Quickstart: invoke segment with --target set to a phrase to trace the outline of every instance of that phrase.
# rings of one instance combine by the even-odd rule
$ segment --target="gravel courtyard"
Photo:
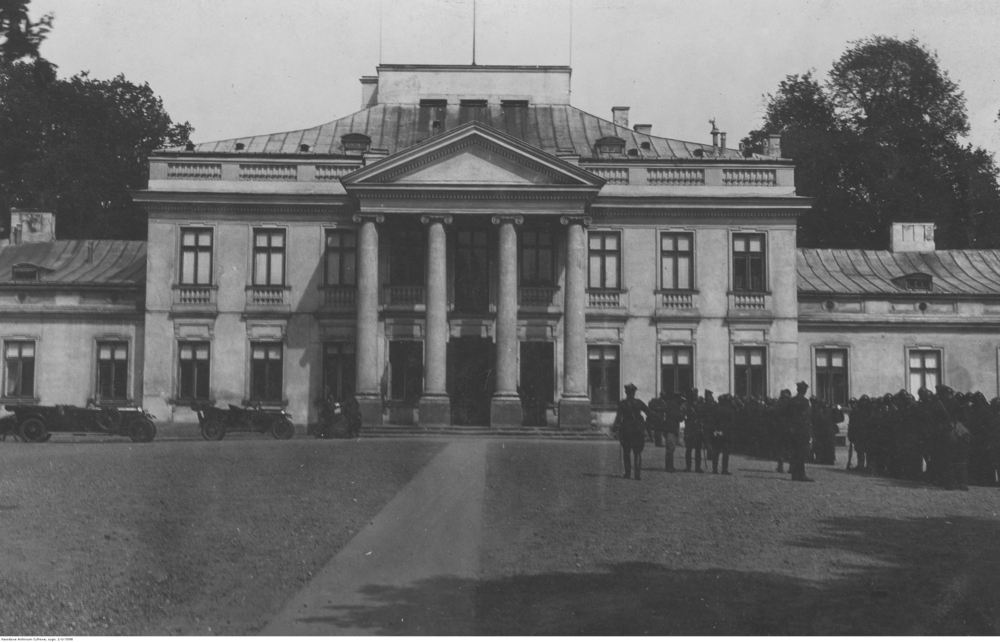
[[[662,449],[647,448],[642,481],[621,479],[618,445],[611,443],[495,440],[489,441],[478,581],[438,577],[401,589],[369,589],[379,596],[375,612],[353,614],[358,620],[385,621],[419,607],[429,593],[473,592],[475,633],[513,635],[572,634],[824,634],[1000,634],[1000,490],[976,487],[966,494],[859,475],[828,467],[809,467],[816,484],[793,484],[766,461],[734,456],[731,476],[662,472]],[[54,441],[47,444],[0,443],[0,569],[0,635],[169,634],[254,634],[427,463],[448,443],[444,440],[279,441],[249,438],[214,443],[190,442]]]

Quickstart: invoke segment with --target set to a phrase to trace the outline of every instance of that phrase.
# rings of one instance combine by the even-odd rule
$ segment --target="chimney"
[[[19,210],[11,208],[11,226],[10,244],[22,244],[51,242],[56,240],[55,227],[55,217],[53,213],[49,212]]]
[[[634,127],[634,131],[638,133],[647,135],[651,135],[651,130],[652,124],[636,124]]]
[[[612,111],[613,121],[615,125],[625,128],[628,128],[628,122],[629,106],[613,106]]]
[[[726,132],[721,132],[720,135],[720,145],[721,149],[723,152],[727,150],[726,141]]]
[[[770,134],[768,137],[766,155],[781,158],[781,134]]]
[[[934,238],[935,224],[922,222],[892,222],[891,252],[930,252],[935,251],[936,247]]]
[[[364,109],[373,106],[377,104],[378,94],[378,76],[362,76],[360,79],[362,90],[361,108]]]
[[[713,154],[717,154],[719,146],[719,130],[717,129],[716,122],[714,118],[709,120],[712,127],[710,134],[712,136],[712,140]]]

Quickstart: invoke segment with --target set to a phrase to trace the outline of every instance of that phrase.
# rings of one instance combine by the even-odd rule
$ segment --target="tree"
[[[55,211],[60,238],[145,238],[145,212],[133,202],[129,191],[147,186],[149,153],[162,146],[186,144],[192,129],[189,123],[175,125],[148,84],[135,85],[120,75],[110,80],[96,80],[83,73],[66,80],[56,79],[52,70],[48,81],[39,81],[39,67],[47,64],[38,60],[0,64],[0,214],[9,219],[10,207]]]
[[[39,59],[39,46],[50,30],[53,18],[52,14],[47,14],[36,22],[30,20],[27,7],[31,0],[0,0],[0,61],[11,62],[27,57]]]
[[[783,155],[795,159],[797,194],[816,198],[814,209],[800,219],[799,244],[804,246],[881,248],[888,244],[890,223],[895,220],[924,220],[937,222],[939,247],[993,246],[1000,242],[1000,187],[997,182],[997,166],[988,152],[958,142],[969,130],[963,93],[939,66],[937,56],[914,39],[904,41],[877,36],[853,43],[832,67],[829,81],[822,86],[810,73],[786,77],[774,95],[768,95],[764,125],[745,140],[749,149],[757,149],[768,134],[781,133]]]

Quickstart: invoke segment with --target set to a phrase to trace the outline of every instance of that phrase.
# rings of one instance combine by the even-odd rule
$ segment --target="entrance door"
[[[546,407],[553,401],[554,391],[554,344],[550,342],[520,342],[520,388],[525,426],[546,426]]]
[[[491,340],[478,337],[451,338],[448,344],[449,368],[448,378],[452,415],[452,423],[456,425],[488,426],[490,421],[490,404],[495,385],[493,371],[495,345]]]
[[[455,312],[471,314],[489,313],[489,275],[488,252],[488,235],[486,231],[459,230],[456,235],[455,276]]]

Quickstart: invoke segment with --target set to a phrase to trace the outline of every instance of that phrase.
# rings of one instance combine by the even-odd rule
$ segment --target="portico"
[[[423,389],[418,402],[418,424],[426,426],[487,422],[494,427],[517,427],[523,424],[522,400],[518,389],[520,336],[543,335],[559,344],[562,352],[559,427],[566,429],[589,428],[591,417],[586,385],[585,305],[586,249],[583,233],[590,202],[605,181],[567,161],[541,151],[476,121],[470,123],[364,168],[342,179],[345,190],[358,203],[357,360],[357,390],[366,423],[376,425],[383,418],[376,370],[377,348],[372,339],[379,320],[379,281],[369,276],[378,268],[379,228],[413,225],[417,219],[423,227],[425,275],[423,306]],[[535,286],[519,294],[519,266],[538,271],[541,258],[549,286]],[[472,337],[490,340],[493,354],[483,356],[481,348],[460,347],[456,340]],[[532,244],[527,259],[519,252],[519,235],[526,233],[531,243],[545,242],[541,252]],[[395,314],[415,319],[416,306],[410,310],[382,309],[382,320]],[[477,383],[475,391],[467,389],[471,379]]]

